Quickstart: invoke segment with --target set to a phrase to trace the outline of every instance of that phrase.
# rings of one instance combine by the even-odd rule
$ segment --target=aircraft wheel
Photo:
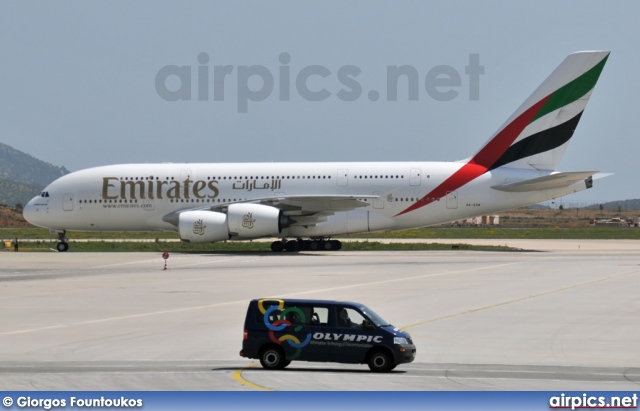
[[[285,244],[281,241],[274,241],[271,245],[271,250],[274,252],[280,252],[284,250]]]
[[[319,246],[319,242],[317,241],[311,241],[309,245],[309,248],[314,251],[318,250]]]
[[[286,251],[291,252],[295,252],[299,251],[298,242],[294,240],[290,241],[288,241],[285,245],[285,247]]]
[[[65,252],[67,251],[69,247],[68,243],[63,241],[64,242],[59,242],[56,247],[59,252]]]
[[[320,244],[324,250],[331,250],[335,247],[333,247],[333,242],[331,241],[326,241]]]
[[[341,249],[342,247],[342,243],[338,240],[332,240],[330,241],[331,245],[331,248],[336,251]]]
[[[310,250],[312,241],[308,240],[302,240],[300,241],[299,242],[299,249],[302,250]]]

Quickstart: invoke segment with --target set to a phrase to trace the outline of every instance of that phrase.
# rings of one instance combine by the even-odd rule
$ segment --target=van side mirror
[[[374,327],[371,323],[370,321],[365,319],[362,323],[362,328],[365,329],[373,329]]]

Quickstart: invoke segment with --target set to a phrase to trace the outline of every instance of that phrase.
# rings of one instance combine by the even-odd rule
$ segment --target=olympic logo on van
[[[258,300],[258,307],[263,316],[264,323],[269,330],[269,334],[271,341],[279,345],[286,341],[291,346],[296,348],[296,353],[287,360],[294,360],[300,355],[302,348],[308,345],[312,338],[312,333],[308,333],[304,341],[300,341],[300,339],[294,335],[290,334],[285,334],[277,338],[275,332],[282,331],[286,328],[295,325],[286,319],[289,313],[294,313],[298,315],[301,323],[306,323],[306,318],[303,311],[296,307],[289,307],[284,309],[284,300]],[[263,301],[276,301],[279,305],[273,305],[265,310]],[[272,322],[269,319],[272,313],[278,310],[280,311],[278,319]],[[297,324],[292,331],[299,332],[303,327]]]

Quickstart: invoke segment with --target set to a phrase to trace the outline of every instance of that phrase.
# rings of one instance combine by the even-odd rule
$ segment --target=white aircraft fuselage
[[[516,193],[501,192],[490,187],[545,176],[550,172],[502,168],[484,174],[461,187],[445,191],[444,195],[431,199],[427,196],[464,165],[456,162],[371,162],[367,163],[301,163],[157,164],[134,164],[97,167],[72,173],[57,180],[45,189],[49,197],[35,197],[25,208],[25,218],[37,225],[43,225],[56,230],[103,231],[129,231],[176,230],[177,226],[162,219],[167,215],[193,209],[222,208],[231,204],[285,198],[292,202],[299,196],[305,198],[303,214],[320,211],[333,212],[325,221],[313,226],[293,226],[267,236],[297,237],[302,236],[328,236],[341,234],[422,227],[487,214],[567,195],[588,188],[583,181],[557,189]],[[355,209],[344,211],[339,196],[363,203]],[[419,205],[416,209],[406,212],[413,204]],[[309,200],[316,195],[317,201]]]

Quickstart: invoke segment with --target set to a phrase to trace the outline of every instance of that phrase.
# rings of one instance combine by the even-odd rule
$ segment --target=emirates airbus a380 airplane
[[[475,155],[465,160],[453,162],[281,163],[126,164],[97,167],[71,173],[54,181],[24,207],[24,216],[30,223],[57,231],[59,236],[58,251],[67,251],[66,231],[141,231],[164,230],[177,231],[183,241],[197,243],[277,237],[271,246],[272,251],[310,249],[340,249],[340,242],[330,237],[342,234],[398,230],[428,226],[528,205],[591,188],[596,171],[558,172],[557,168],[609,55],[609,51],[586,51],[569,55]]]

